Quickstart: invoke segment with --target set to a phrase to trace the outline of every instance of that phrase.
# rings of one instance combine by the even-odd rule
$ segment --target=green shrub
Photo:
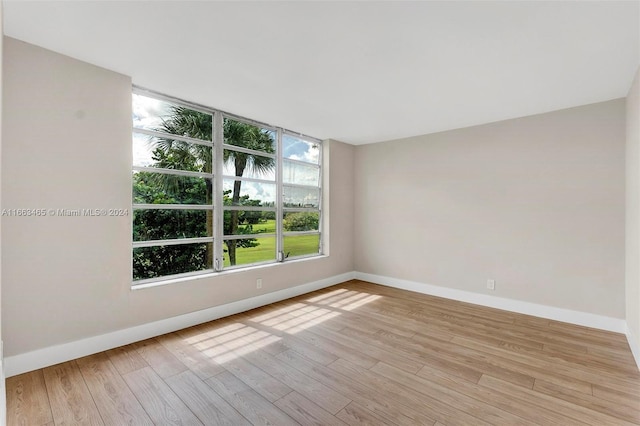
[[[290,213],[286,215],[283,221],[283,226],[285,231],[302,231],[317,230],[319,225],[319,214],[316,212],[299,212],[297,213]]]

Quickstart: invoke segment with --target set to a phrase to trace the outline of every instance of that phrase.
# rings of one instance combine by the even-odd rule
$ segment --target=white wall
[[[626,125],[626,272],[626,319],[629,330],[629,342],[636,358],[636,361],[640,367],[640,69],[638,69],[633,83],[628,94],[626,105],[627,120]]]
[[[192,280],[184,283],[131,291],[131,217],[3,217],[2,260],[3,296],[2,300],[3,332],[6,356],[11,356],[128,328],[339,275],[353,271],[352,207],[353,171],[350,167],[354,157],[353,147],[330,140],[328,150],[330,199],[324,201],[332,205],[330,215],[331,237],[330,256]],[[5,38],[4,142],[2,164],[2,203],[4,208],[131,208],[131,82],[128,77],[9,38]],[[258,291],[255,284],[257,278],[263,278],[263,289]]]
[[[2,284],[1,277],[2,265],[0,261],[0,425],[6,425],[6,394],[3,349],[2,330]],[[3,66],[2,62],[3,50],[3,15],[2,4],[0,1],[0,177],[1,175],[2,143],[2,117],[3,113],[2,98],[2,88],[3,84],[2,73]],[[0,192],[0,211],[2,210],[1,191]],[[1,221],[0,223],[0,242],[2,239]],[[0,258],[1,260],[1,244],[0,246]],[[0,178],[0,189],[1,187],[1,176]]]
[[[355,180],[355,267],[359,272],[499,297],[620,319],[624,318],[624,170],[625,100],[616,100],[571,109],[441,133],[357,147]],[[487,279],[496,279],[495,291],[486,290]]]

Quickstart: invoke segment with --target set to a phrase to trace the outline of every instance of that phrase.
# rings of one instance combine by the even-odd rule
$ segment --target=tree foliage
[[[133,191],[134,203],[147,204],[193,204],[201,205],[213,203],[211,179],[147,172],[134,173]],[[209,210],[149,210],[135,211],[133,226],[134,241],[213,236],[213,212]],[[134,280],[211,268],[213,257],[213,243],[174,245],[133,249]],[[213,150],[208,146],[176,140],[168,136],[150,138],[153,145],[152,167],[198,172],[213,173]],[[212,116],[176,105],[157,131],[162,133],[212,141]],[[223,125],[224,139],[227,144],[271,154],[275,152],[272,134],[256,126],[226,118]],[[249,172],[254,176],[260,176],[272,170],[275,166],[274,158],[226,149],[224,149],[224,162],[238,178]],[[264,219],[263,212],[251,211],[225,210],[224,215],[224,235],[246,235],[254,233],[253,226]],[[223,196],[223,206],[260,206],[260,201],[241,196],[242,180],[235,179],[232,190],[226,191]],[[237,264],[236,249],[259,246],[257,239],[227,240],[225,253],[229,258],[231,266]]]
[[[191,244],[189,245],[179,245],[136,248],[133,252],[133,279],[144,279],[202,269],[207,267],[207,244]],[[134,210],[133,225],[133,235],[134,241],[143,241],[206,236],[206,212],[201,210],[149,210]],[[202,198],[204,190],[202,180],[193,179],[188,186],[188,191],[176,193],[157,178],[157,174],[145,172],[137,172],[133,178],[134,203],[153,204],[177,203],[177,196],[183,197],[184,202],[190,202]]]
[[[319,222],[319,216],[317,212],[298,212],[296,213],[291,213],[287,214],[283,221],[283,227],[285,231],[301,231],[318,230]]]

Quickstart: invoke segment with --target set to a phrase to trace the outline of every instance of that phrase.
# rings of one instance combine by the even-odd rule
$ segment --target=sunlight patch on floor
[[[340,307],[344,310],[350,311],[367,304],[377,300],[381,298],[383,296],[375,295],[370,295],[367,297],[365,297],[358,300],[355,300],[348,304]]]
[[[237,315],[240,321],[222,325],[218,327],[213,323],[196,327],[192,330],[193,334],[183,340],[200,351],[208,357],[219,363],[225,363],[274,343],[283,339],[278,334],[283,332],[293,335],[338,317],[345,311],[351,311],[383,297],[362,292],[339,289],[322,295],[308,299],[304,302],[293,302],[266,313],[259,313],[255,316],[247,315]],[[255,324],[259,329],[243,323],[243,318],[247,321]],[[274,330],[275,334],[266,331],[262,328],[268,328]]]
[[[226,333],[217,337],[213,337],[206,340],[202,340],[197,343],[193,344],[194,347],[218,363],[224,363],[269,345],[282,339],[265,331],[263,331],[237,322],[237,327],[234,332]]]
[[[338,289],[325,294],[308,299],[306,301],[313,303],[317,303],[319,302],[343,293],[347,292],[349,290],[343,289]]]
[[[318,308],[315,312],[308,312],[303,315],[288,319],[283,319],[282,322],[272,325],[275,329],[289,333],[294,334],[298,332],[312,327],[341,315],[339,312],[332,311]]]
[[[211,328],[212,324],[207,324],[197,327],[195,331],[202,329],[201,331],[194,335],[185,339],[185,342],[189,344],[195,344],[200,342],[206,340],[229,333],[232,333],[246,326],[240,323],[232,323],[234,324],[226,325],[221,327]]]
[[[284,315],[302,308],[309,305],[301,303],[297,303],[281,308],[280,308],[266,314],[263,314],[249,318],[253,321],[261,323],[266,324],[267,320]]]

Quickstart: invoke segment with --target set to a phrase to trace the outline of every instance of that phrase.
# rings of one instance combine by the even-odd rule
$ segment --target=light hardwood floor
[[[483,425],[490,424],[601,425],[640,424],[640,376],[624,336],[617,334],[432,297],[357,281],[350,282],[234,316],[7,379],[8,425],[126,424],[293,425],[395,424],[400,425]]]

